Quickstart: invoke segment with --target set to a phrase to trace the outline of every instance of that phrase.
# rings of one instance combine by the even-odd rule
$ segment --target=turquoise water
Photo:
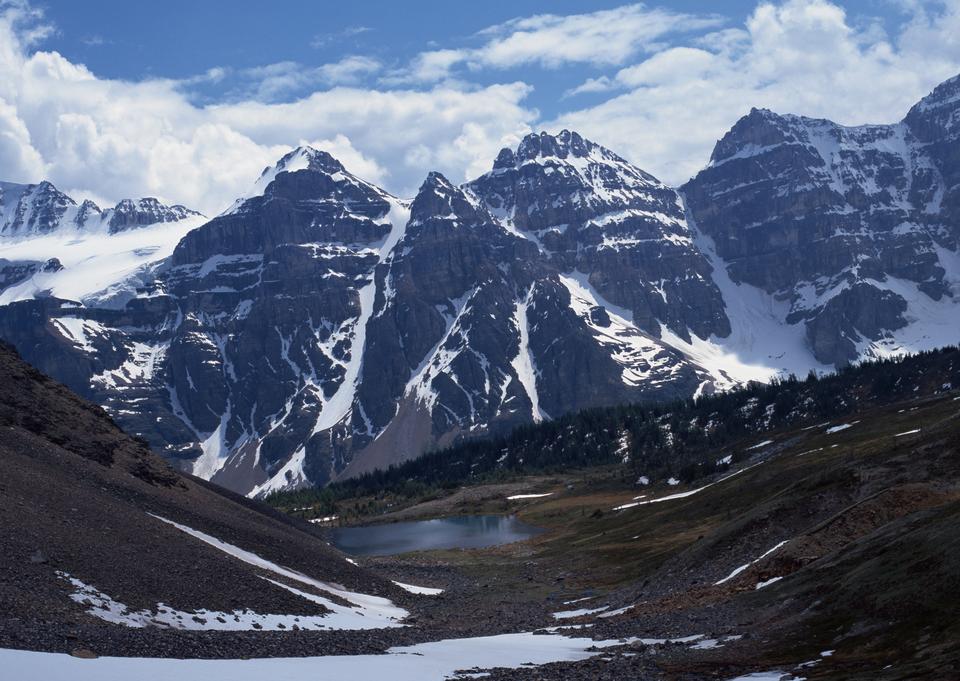
[[[336,528],[332,530],[331,541],[341,551],[354,555],[389,555],[423,550],[461,548],[480,548],[520,541],[538,535],[542,530],[520,521],[514,516],[479,515],[377,525]]]

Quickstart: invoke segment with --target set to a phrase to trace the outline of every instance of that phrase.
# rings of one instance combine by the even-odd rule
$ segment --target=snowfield
[[[0,240],[0,259],[15,261],[45,261],[51,258],[58,258],[64,269],[56,272],[40,272],[0,292],[0,305],[47,295],[104,307],[121,307],[131,298],[151,268],[170,256],[178,243],[188,232],[208,221],[205,216],[193,216],[177,222],[159,223],[112,234],[105,231],[83,232],[61,230],[47,235],[15,240]]]
[[[0,667],[15,672],[17,681],[181,681],[340,681],[347,679],[354,681],[440,681],[453,677],[458,670],[508,668],[587,659],[624,642],[617,640],[597,641],[587,638],[569,638],[555,634],[514,633],[495,636],[446,640],[392,648],[382,655],[345,655],[293,658],[265,658],[241,660],[190,660],[163,658],[128,658],[108,657],[86,660],[63,654],[0,649]]]

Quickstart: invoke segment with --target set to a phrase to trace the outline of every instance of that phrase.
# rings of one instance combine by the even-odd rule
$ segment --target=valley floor
[[[743,455],[734,467],[690,485],[636,484],[614,466],[463,488],[437,499],[406,506],[397,498],[390,514],[363,518],[380,522],[473,513],[510,513],[547,531],[532,540],[485,549],[437,551],[346,560],[323,543],[326,528],[289,516],[263,514],[263,507],[236,496],[213,496],[206,482],[160,483],[121,448],[111,468],[81,459],[67,470],[55,432],[25,448],[29,435],[0,430],[4,526],[21,528],[0,538],[6,559],[0,577],[0,664],[18,680],[153,679],[444,679],[463,673],[494,679],[737,679],[848,679],[960,678],[957,576],[960,572],[960,394],[948,391],[799,428],[753,436],[735,445]],[[369,498],[338,502],[345,508],[371,508]],[[34,495],[28,479],[43,486],[44,495]],[[71,492],[79,485],[90,491],[82,500]],[[163,618],[178,620],[175,627],[155,626]]]
[[[360,563],[396,580],[444,587],[445,593],[420,607],[417,622],[460,636],[476,635],[480,621],[515,631],[563,625],[599,640],[629,641],[588,660],[539,667],[536,678],[667,678],[674,679],[733,678],[742,673],[776,670],[808,679],[858,679],[947,678],[959,675],[956,580],[960,535],[960,396],[949,392],[791,431],[768,433],[741,444],[752,456],[733,470],[689,487],[625,485],[615,469],[599,469],[460,489],[443,497],[374,517],[377,523],[472,513],[512,513],[549,531],[534,540],[483,550],[455,550],[359,559]],[[500,671],[493,678],[532,678],[525,672]]]

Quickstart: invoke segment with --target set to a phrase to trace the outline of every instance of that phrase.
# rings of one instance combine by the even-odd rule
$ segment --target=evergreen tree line
[[[774,430],[829,421],[863,409],[960,387],[960,348],[950,347],[903,357],[879,359],[843,368],[833,374],[818,376],[812,372],[804,379],[791,376],[767,384],[753,383],[725,392],[666,403],[640,403],[571,413],[550,421],[522,426],[498,438],[468,440],[384,470],[379,470],[323,488],[280,493],[267,500],[286,509],[320,504],[322,512],[334,512],[340,499],[389,494],[404,498],[428,498],[464,484],[510,479],[519,475],[548,474],[595,466],[620,464],[627,475],[661,481],[673,477],[687,483],[716,472],[749,455],[735,446],[743,438]]]

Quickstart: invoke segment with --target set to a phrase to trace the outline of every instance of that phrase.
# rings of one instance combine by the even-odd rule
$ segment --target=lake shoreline
[[[514,514],[465,514],[454,516],[417,520],[401,521],[385,524],[358,525],[330,528],[327,533],[332,544],[339,550],[350,556],[394,556],[414,552],[461,549],[484,549],[529,540],[542,534],[547,530],[524,522]]]

